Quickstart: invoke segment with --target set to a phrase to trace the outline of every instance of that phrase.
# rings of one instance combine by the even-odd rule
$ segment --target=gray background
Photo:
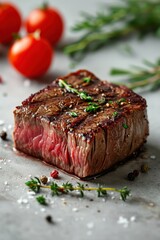
[[[10,141],[6,142],[0,140],[0,174],[1,178],[0,185],[0,240],[11,240],[34,239],[101,239],[146,239],[159,239],[160,215],[160,194],[159,196],[160,184],[159,172],[160,166],[159,160],[160,154],[160,126],[159,115],[160,103],[159,99],[160,91],[149,93],[140,93],[147,99],[148,105],[148,114],[150,125],[150,135],[146,147],[146,153],[120,167],[115,171],[108,174],[100,178],[87,182],[93,186],[98,183],[106,186],[119,188],[126,186],[131,189],[132,195],[125,203],[120,200],[117,194],[109,194],[108,198],[97,198],[95,193],[87,193],[84,199],[79,198],[79,195],[69,196],[64,196],[52,198],[47,191],[44,191],[49,202],[49,206],[45,207],[40,206],[35,200],[35,198],[29,195],[25,186],[25,181],[29,179],[30,175],[37,176],[44,174],[48,176],[50,172],[53,168],[45,165],[39,161],[28,157],[19,155],[13,151],[11,138],[13,123],[13,111],[14,107],[31,94],[45,86],[47,82],[59,75],[65,74],[76,69],[85,68],[92,71],[98,76],[103,79],[114,80],[109,74],[110,67],[122,67],[126,68],[132,65],[142,65],[142,60],[147,59],[154,62],[159,56],[160,40],[149,36],[141,42],[134,37],[126,42],[121,42],[116,44],[112,47],[105,48],[96,53],[89,54],[81,63],[73,69],[69,69],[70,61],[61,51],[56,51],[52,65],[47,75],[43,77],[41,83],[34,81],[31,82],[27,79],[21,76],[8,64],[6,56],[8,51],[1,48],[0,63],[0,75],[3,79],[5,83],[0,85],[0,120],[4,120],[4,124],[0,126],[0,130],[6,127]],[[64,16],[66,28],[62,44],[76,37],[70,32],[70,28],[79,18],[80,11],[95,12],[107,1],[83,0],[79,1],[71,0],[66,1],[62,0],[54,0],[49,2],[60,10]],[[18,5],[24,17],[25,18],[32,9],[41,4],[41,1],[24,1],[17,0],[11,1]],[[128,182],[125,177],[131,171],[135,169],[139,169],[143,162],[147,162],[150,167],[148,174],[142,174],[133,182]],[[71,177],[60,172],[61,177],[59,182],[70,181],[76,184],[77,179]],[[126,43],[132,46],[134,53],[132,56],[128,54],[124,50]],[[49,214],[53,217],[54,224],[48,224],[44,218]],[[122,216],[124,221],[119,222]]]

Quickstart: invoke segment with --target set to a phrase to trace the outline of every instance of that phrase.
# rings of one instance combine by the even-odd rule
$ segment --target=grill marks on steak
[[[15,118],[14,140],[16,148],[26,153],[40,158],[47,162],[57,166],[68,172],[73,173],[80,177],[90,176],[101,172],[107,169],[116,163],[130,155],[142,145],[148,134],[148,124],[146,112],[146,101],[141,97],[124,86],[120,87],[116,85],[101,81],[91,73],[85,70],[81,70],[60,78],[55,81],[49,86],[42,90],[32,95],[27,100],[23,101],[21,106],[17,107],[14,112]],[[100,110],[93,114],[85,111],[88,103],[75,94],[66,92],[66,90],[59,87],[58,83],[59,79],[63,79],[69,84],[81,91],[85,91],[99,104],[100,100],[105,99],[105,103],[102,103]],[[85,83],[83,77],[91,77],[91,83]],[[68,113],[73,111],[79,115],[74,118]],[[126,129],[122,126],[125,124],[129,127]],[[122,98],[126,100],[121,102]]]

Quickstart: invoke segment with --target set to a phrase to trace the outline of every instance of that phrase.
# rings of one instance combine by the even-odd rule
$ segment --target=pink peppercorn
[[[59,176],[59,172],[57,170],[53,170],[50,174],[51,177],[55,179],[57,179]]]

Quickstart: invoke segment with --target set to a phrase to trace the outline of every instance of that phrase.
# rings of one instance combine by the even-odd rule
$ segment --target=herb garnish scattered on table
[[[65,54],[71,57],[74,61],[78,61],[84,58],[87,53],[90,52],[96,51],[103,47],[122,39],[133,35],[137,35],[141,38],[151,33],[155,36],[160,37],[160,5],[158,0],[153,1],[151,0],[144,1],[134,0],[122,0],[119,4],[113,4],[108,5],[94,15],[86,13],[83,13],[82,20],[77,23],[73,26],[73,31],[82,33],[81,38],[74,42],[65,46],[64,50]],[[148,87],[148,90],[157,90],[160,86],[160,59],[155,63],[150,63],[146,61],[146,63],[151,69],[139,69],[139,71],[134,71],[119,69],[112,69],[111,74],[114,75],[126,75],[127,79],[126,86],[132,89]]]
[[[36,193],[39,193],[42,187],[43,188],[50,189],[53,196],[57,195],[68,194],[75,191],[79,191],[79,192],[82,198],[83,197],[85,191],[96,191],[98,195],[98,197],[105,196],[107,195],[107,191],[118,192],[120,195],[122,200],[125,201],[126,199],[130,194],[130,190],[126,187],[121,188],[121,189],[105,187],[100,187],[102,186],[96,187],[90,187],[87,185],[86,185],[79,183],[75,186],[71,183],[69,182],[64,183],[61,185],[59,185],[55,182],[53,182],[49,185],[44,185],[41,183],[39,178],[36,177],[31,179],[25,183],[29,188],[30,189]],[[40,195],[40,196],[36,198],[39,203],[42,204],[46,204],[46,200],[43,195]]]
[[[150,62],[145,60],[144,63],[146,67],[147,68],[138,67],[134,67],[136,68],[132,70],[128,70],[120,69],[115,68],[111,70],[111,75],[122,75],[126,76],[126,83],[124,82],[125,85],[132,89],[147,87],[151,90],[158,90],[156,89],[160,88],[160,58],[157,62],[153,63]]]
[[[143,37],[149,33],[151,33],[157,36],[160,36],[160,6],[159,1],[153,1],[149,0],[145,1],[133,0],[123,0],[118,4],[114,4],[108,5],[98,12],[95,16],[87,13],[83,13],[82,20],[75,24],[72,31],[79,32],[83,32],[82,36],[79,40],[68,45],[64,48],[64,52],[69,56],[78,61],[84,57],[88,52],[95,51],[115,41],[129,36],[133,34],[137,34],[141,37]]]

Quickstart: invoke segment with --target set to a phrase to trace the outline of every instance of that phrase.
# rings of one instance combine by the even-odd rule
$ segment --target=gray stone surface
[[[41,83],[29,80],[20,76],[8,63],[6,58],[7,50],[0,48],[0,75],[5,83],[0,85],[0,120],[4,120],[4,125],[0,124],[0,130],[6,128],[9,135],[9,142],[0,141],[0,240],[51,239],[74,239],[78,240],[89,239],[96,240],[113,239],[136,240],[143,239],[154,240],[159,239],[160,217],[160,179],[159,175],[160,165],[160,122],[159,118],[160,100],[159,101],[160,91],[149,93],[141,93],[147,99],[148,105],[148,113],[150,125],[150,134],[146,147],[145,158],[139,157],[128,162],[124,165],[120,166],[117,170],[97,179],[87,182],[89,184],[94,186],[100,184],[106,186],[120,188],[126,185],[131,190],[132,194],[126,202],[122,202],[117,194],[111,194],[106,198],[97,198],[95,193],[88,192],[83,199],[77,195],[69,196],[51,197],[47,191],[42,192],[46,195],[49,202],[48,207],[42,207],[35,201],[35,197],[29,195],[24,183],[30,176],[39,176],[43,174],[48,176],[53,168],[44,164],[38,160],[25,156],[20,155],[13,151],[12,144],[13,111],[14,107],[31,94],[45,86],[49,80],[53,79],[58,75],[65,74],[72,70],[69,67],[70,60],[59,51],[56,52],[55,58],[48,74],[42,79]],[[141,60],[145,58],[153,61],[159,57],[160,40],[149,37],[141,42],[135,39],[128,40],[128,44],[132,46],[134,51],[134,56],[126,55],[123,50],[127,42],[121,42],[109,48],[106,48],[96,53],[88,55],[85,60],[73,69],[84,68],[89,69],[103,79],[114,79],[109,76],[109,69],[112,67],[127,67],[130,65],[137,64],[141,65]],[[70,26],[78,19],[78,14],[82,11],[95,12],[99,5],[105,2],[93,0],[83,1],[66,0],[61,1],[55,0],[53,4],[60,9],[64,16],[66,21],[66,29],[64,41],[68,41],[73,36],[69,31]],[[134,182],[128,182],[125,177],[131,171],[135,169],[139,169],[143,162],[147,162],[150,167],[148,174],[140,174]],[[29,11],[41,3],[41,1],[29,1],[12,0],[21,10],[24,16],[28,15]],[[60,172],[61,177],[59,182],[70,181],[76,185],[77,179]],[[52,215],[54,224],[48,224],[44,218],[48,215]]]

